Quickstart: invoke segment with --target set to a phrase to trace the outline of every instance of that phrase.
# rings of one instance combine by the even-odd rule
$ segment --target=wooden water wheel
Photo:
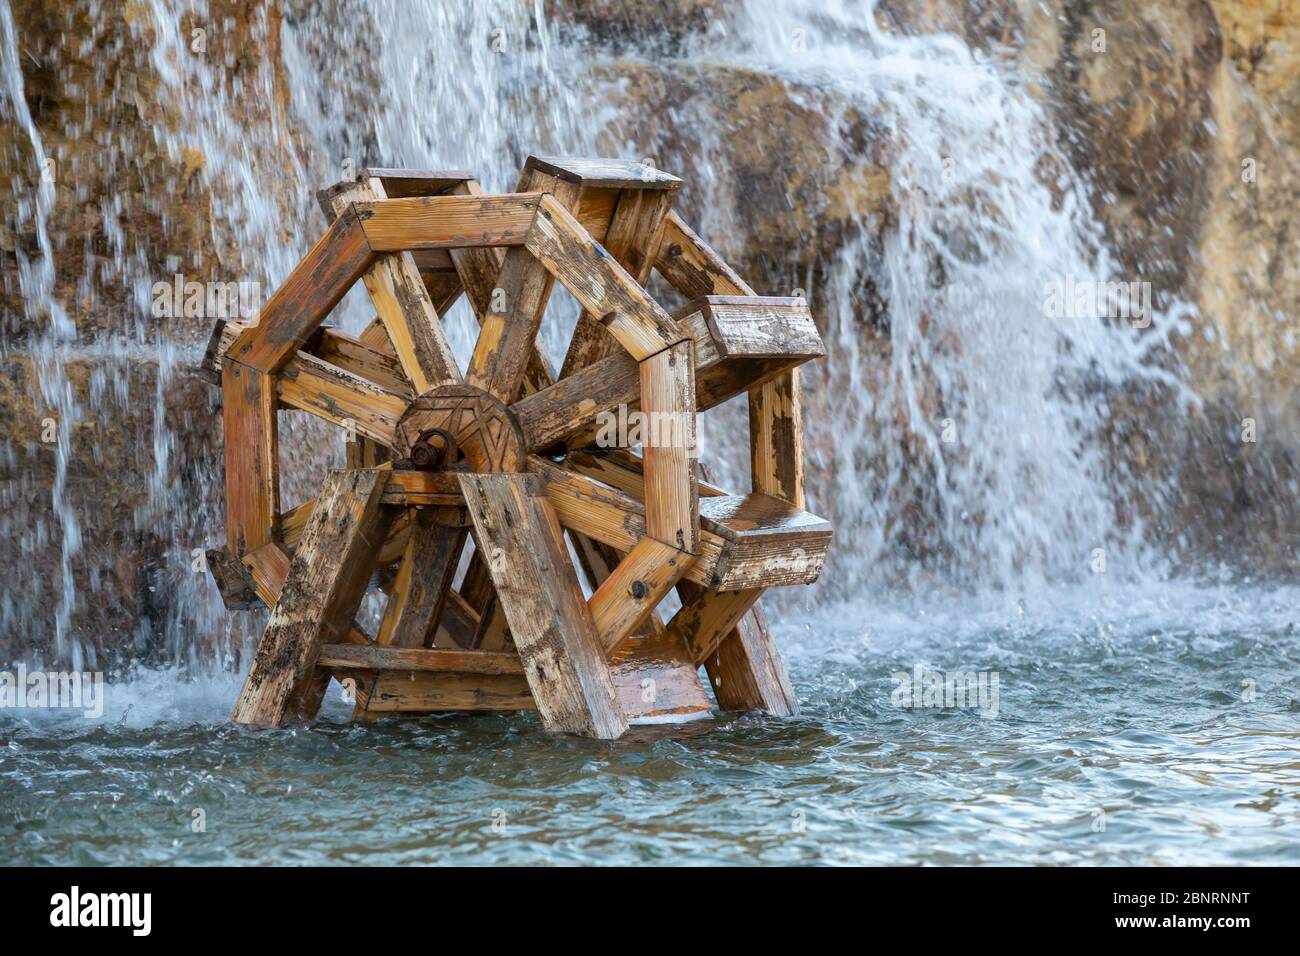
[[[355,692],[356,715],[536,708],[546,729],[614,739],[632,723],[687,719],[712,710],[697,670],[704,664],[719,707],[793,715],[796,698],[756,600],[766,587],[811,583],[820,573],[832,531],[826,522],[804,511],[798,366],[824,350],[803,300],[757,296],[670,208],[680,179],[636,162],[529,157],[516,194],[483,195],[469,172],[371,169],[320,194],[331,226],[252,322],[219,324],[204,364],[222,385],[228,541],[208,562],[228,607],[263,601],[272,611],[233,714],[235,722],[271,725],[317,713],[331,676]],[[279,509],[277,419],[280,409],[301,409],[349,430],[348,469],[329,472],[316,498],[284,513]],[[695,447],[696,414],[748,392],[753,491],[734,496],[702,480]],[[562,283],[584,309],[557,376],[536,340],[554,281]],[[438,316],[464,294],[481,324],[472,359],[463,374],[452,357]],[[364,281],[379,318],[358,338],[321,324],[358,277]],[[354,617],[372,580],[387,592],[385,611],[372,639]],[[670,315],[644,291],[653,268],[689,302]],[[666,623],[656,608],[676,588],[682,606]],[[457,586],[461,553],[472,536],[475,552]]]

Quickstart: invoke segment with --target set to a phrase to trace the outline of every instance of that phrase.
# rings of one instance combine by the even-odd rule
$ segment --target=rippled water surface
[[[960,601],[936,593],[892,608],[872,603],[782,614],[779,632],[804,710],[798,719],[727,717],[671,730],[642,728],[615,744],[547,736],[532,715],[452,716],[350,726],[335,687],[326,715],[312,727],[256,733],[224,726],[237,678],[185,681],[173,674],[147,673],[110,688],[106,715],[99,721],[8,712],[0,716],[0,838],[8,863],[737,863],[1083,863],[1087,864],[1300,863],[1300,593],[1293,589],[1163,586],[1159,591],[1042,593],[1030,602],[1007,598]],[[998,672],[998,716],[986,718],[971,710],[896,708],[891,674],[925,668]],[[192,832],[195,809],[205,811],[206,833]]]

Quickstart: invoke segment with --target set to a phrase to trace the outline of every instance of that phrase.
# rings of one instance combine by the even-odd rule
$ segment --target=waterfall
[[[182,122],[157,128],[158,147],[178,163],[196,149],[210,191],[213,244],[237,250],[222,264],[150,262],[124,244],[115,267],[134,288],[138,316],[105,347],[123,362],[143,349],[156,366],[149,503],[128,521],[153,527],[169,553],[155,582],[165,650],[172,660],[228,659],[250,626],[225,614],[209,582],[189,569],[192,550],[221,540],[221,474],[211,470],[182,485],[170,480],[185,430],[212,425],[174,420],[166,400],[177,370],[200,361],[203,341],[178,341],[148,318],[149,288],[181,267],[220,269],[222,279],[255,279],[270,293],[322,230],[313,193],[365,165],[468,168],[491,190],[510,190],[528,152],[682,157],[694,207],[680,210],[709,240],[727,233],[730,248],[747,239],[737,226],[734,159],[721,134],[727,117],[679,103],[646,141],[624,115],[630,69],[749,71],[780,80],[792,100],[825,114],[827,133],[817,147],[834,161],[862,150],[850,118],[866,115],[886,157],[895,222],[858,213],[843,241],[804,273],[751,276],[760,293],[806,292],[822,327],[829,355],[805,373],[810,506],[837,526],[833,560],[813,593],[822,598],[939,585],[952,590],[1011,589],[1056,579],[1085,580],[1098,553],[1131,576],[1163,572],[1139,514],[1158,510],[1171,491],[1108,451],[1113,402],[1134,393],[1176,412],[1193,404],[1167,346],[1190,312],[1182,303],[1162,302],[1144,330],[1087,309],[1046,317],[1043,291],[1054,282],[1116,278],[1101,229],[1089,214],[1086,182],[1055,152],[1053,123],[1011,62],[977,53],[954,35],[894,35],[879,28],[872,0],[750,0],[675,46],[635,37],[612,49],[577,26],[558,26],[543,0],[332,2],[286,12],[276,28],[263,9],[253,19],[262,49],[279,49],[279,65],[266,56],[233,87],[223,62],[187,55],[195,39],[183,24],[208,21],[205,0],[150,0],[151,63]],[[52,293],[54,260],[44,225],[52,195],[41,185],[20,203],[20,217],[35,220],[41,254],[22,263],[23,297],[48,323],[39,351],[43,404],[59,412],[55,510],[62,525],[63,582],[46,582],[45,601],[56,605],[54,654],[78,662],[82,644],[67,632],[74,601],[71,566],[79,559],[78,514],[63,494],[70,428],[80,414],[59,369],[76,329]],[[335,430],[295,422],[284,429],[285,444],[331,435],[331,443],[289,462],[284,475],[286,505],[312,494],[325,466],[342,460]],[[706,416],[703,439],[725,482],[743,488],[743,410],[733,405]],[[12,16],[0,0],[6,102],[27,131],[37,168],[45,153],[24,102]],[[559,289],[545,342],[558,358],[578,309]],[[476,326],[463,301],[445,317],[458,356],[468,358]],[[355,332],[373,315],[360,288],[340,305],[340,323]],[[5,623],[40,615],[35,593],[3,609]],[[288,100],[277,100],[277,66],[283,67]],[[690,136],[689,152],[672,141],[676,132]]]

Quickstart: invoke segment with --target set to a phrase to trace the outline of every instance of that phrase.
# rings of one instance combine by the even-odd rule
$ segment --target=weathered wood
[[[761,588],[736,591],[699,591],[693,600],[686,601],[666,626],[666,632],[673,638],[681,641],[694,665],[699,666],[715,651],[723,638],[728,636],[761,595]]]
[[[390,392],[409,398],[414,398],[413,388],[395,354],[391,351],[370,346],[361,340],[334,328],[324,327],[306,351],[325,362],[373,383]]]
[[[565,468],[600,481],[641,501],[645,501],[644,460],[629,449],[617,448],[584,448],[569,451],[563,462]],[[700,478],[697,482],[700,497],[728,496],[728,492]]]
[[[654,633],[630,635],[609,657],[609,666],[621,707],[631,724],[679,723],[709,716],[713,708],[685,648],[675,637],[660,629]]]
[[[804,507],[803,430],[799,369],[791,369],[748,392],[752,487],[754,491],[782,499],[801,509]]]
[[[442,616],[439,620],[433,643],[437,648],[459,648],[468,649],[472,647],[474,636],[478,628],[479,616],[477,612],[458,592],[453,590],[448,595]]]
[[[639,361],[687,337],[669,317],[607,252],[584,231],[576,219],[554,197],[543,195],[534,222],[525,239],[525,245],[586,310],[601,318],[607,329],[632,357]]]
[[[334,644],[323,646],[318,661],[319,667],[391,671],[422,671],[447,673],[501,675],[524,675],[523,665],[517,654],[490,651],[468,650],[455,650],[371,645]]]
[[[494,592],[484,607],[471,643],[472,648],[495,651],[500,651],[512,645],[509,635],[509,627],[504,607]]]
[[[673,211],[666,216],[662,239],[657,251],[655,267],[673,288],[688,299],[711,295],[752,296],[757,293],[736,273]]]
[[[536,170],[565,181],[576,183],[592,188],[675,190],[682,184],[680,179],[653,166],[639,162],[608,159],[593,159],[573,157],[535,156],[530,155],[525,162],[525,170]]]
[[[260,599],[252,579],[243,563],[225,548],[212,548],[205,551],[205,562],[224,604],[226,610],[241,610],[260,606]]]
[[[270,542],[275,534],[279,500],[276,405],[275,383],[271,377],[239,363],[229,363],[223,369],[223,438],[225,453],[227,548],[232,555],[242,555]]]
[[[379,316],[389,335],[389,340],[414,394],[421,394],[434,385],[459,382],[461,377],[435,308],[413,255],[408,252],[378,254],[363,278]],[[352,184],[347,188],[335,191],[328,200],[321,200],[335,216],[341,215],[356,202],[371,202],[385,198],[381,179]]]
[[[376,252],[393,252],[433,248],[458,248],[480,246],[509,246],[523,244],[537,213],[540,197],[536,194],[504,194],[491,196],[458,195],[377,200],[369,203],[356,203],[353,207],[371,248]]]
[[[387,198],[401,198],[438,195],[464,182],[474,180],[474,174],[466,170],[431,170],[373,167],[362,170],[361,178],[367,180],[378,179]]]
[[[536,477],[516,475],[461,475],[462,490],[499,600],[502,604],[545,728],[603,738],[617,738],[627,729],[626,720],[618,705],[593,621],[568,557],[561,532],[541,482]]]
[[[354,428],[359,433],[387,447],[394,447],[397,423],[409,404],[405,395],[392,392],[305,352],[299,352],[284,367],[278,379],[278,398],[284,405],[309,412],[344,428]]]
[[[641,407],[645,420],[642,437],[643,449],[647,534],[677,549],[693,554],[699,551],[699,500],[695,465],[697,456],[695,410],[693,345],[688,339],[641,362]]]
[[[761,494],[700,498],[701,526],[723,540],[723,546],[710,586],[721,591],[812,583],[820,575],[832,536],[832,528],[828,522],[780,499]]]
[[[669,190],[623,189],[620,195],[603,243],[606,250],[642,287],[646,285],[662,235],[664,218],[670,207],[673,192]],[[584,311],[577,323],[560,373],[561,379],[617,351],[619,345],[605,327],[599,315]]]
[[[519,400],[512,406],[531,450],[538,451],[564,442],[572,448],[595,442],[600,427],[595,417],[624,405],[632,412],[640,406],[640,370],[637,362],[621,351]],[[675,312],[683,332],[694,342],[695,354],[694,367],[697,411],[707,410],[815,357],[810,355],[779,352],[772,354],[724,358],[729,351],[734,355],[746,346],[740,341],[717,340],[715,330],[710,328],[708,304],[706,300],[692,303]],[[774,336],[775,341],[805,340],[808,329],[816,330],[805,308],[794,306],[776,312],[791,325],[786,331]],[[723,325],[723,333],[733,326]],[[760,305],[757,314],[766,312]]]
[[[682,577],[693,559],[690,555],[650,537],[644,537],[619,564],[594,593],[588,602],[600,642],[607,654],[613,653],[624,639],[631,635]]]
[[[515,674],[491,675],[418,671],[404,672],[380,672],[369,693],[366,704],[367,714],[398,713],[425,713],[455,711],[511,711],[536,709],[527,679]]]
[[[323,320],[353,284],[371,265],[375,256],[356,214],[350,210],[340,216],[262,308],[258,324],[245,329],[228,351],[227,356],[265,373],[276,373],[304,346]]]
[[[407,648],[422,647],[439,619],[449,591],[466,533],[464,529],[439,522],[433,509],[422,509],[417,515],[376,636],[376,644]]]
[[[383,497],[383,503],[392,505],[449,507],[463,504],[459,483],[453,472],[434,472],[394,469],[390,473]]]
[[[284,545],[278,542],[272,542],[244,556],[241,562],[249,576],[259,601],[268,608],[274,608],[288,575],[293,556]],[[349,643],[356,645],[370,644],[370,639],[354,621],[344,636]]]
[[[363,595],[390,516],[379,506],[387,475],[377,470],[331,472],[326,480],[267,625],[231,719],[238,723],[280,725],[289,712],[293,698],[307,691],[321,645],[340,642],[347,633]]]
[[[755,602],[747,613],[741,617],[734,629],[720,641],[716,649],[703,661],[720,708],[733,711],[762,710],[774,717],[788,717],[798,714],[798,702],[776,643],[772,636],[760,603]]]
[[[524,248],[514,248],[507,251],[492,293],[466,377],[466,383],[483,389],[503,402],[511,402],[520,394],[528,362],[534,356],[537,336],[554,280],[545,267]]]

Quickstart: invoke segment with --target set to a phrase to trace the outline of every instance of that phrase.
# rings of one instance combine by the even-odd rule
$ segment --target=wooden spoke
[[[462,475],[460,481],[488,569],[505,612],[543,723],[548,729],[604,738],[617,738],[627,729],[626,719],[619,707],[593,621],[568,558],[559,527],[541,482],[533,476],[504,475]]]
[[[390,448],[394,446],[397,422],[408,406],[408,399],[304,352],[299,352],[284,368],[278,379],[278,398],[284,405],[307,411],[344,428],[354,428],[359,433]]]
[[[461,377],[437,313],[412,254],[408,252],[378,254],[363,279],[400,364],[415,394],[421,394],[435,385],[460,382]],[[341,215],[356,202],[372,202],[383,198],[381,180],[374,179],[375,186],[358,182],[345,189],[337,190],[328,198],[329,210],[335,215]]]
[[[523,665],[519,657],[512,653],[470,650],[449,650],[430,648],[389,647],[374,645],[335,644],[322,647],[318,667],[395,671],[421,671],[469,674],[523,675]]]
[[[752,296],[756,293],[706,244],[685,223],[675,212],[670,212],[665,219],[663,234],[655,259],[655,267],[673,288],[688,299],[714,295],[735,296]]]
[[[642,540],[604,581],[590,599],[589,604],[600,641],[607,654],[613,654],[624,639],[630,636],[683,576],[692,560],[692,556],[647,536]]]
[[[715,650],[723,638],[729,635],[761,595],[761,589],[717,592],[705,590],[699,591],[694,599],[685,603],[668,623],[667,632],[673,637],[680,640],[687,649],[693,664],[702,665]]]
[[[507,252],[490,299],[466,378],[466,383],[483,389],[503,402],[511,402],[519,395],[527,365],[535,353],[536,340],[554,280],[546,268],[524,248],[514,248]]]
[[[725,710],[762,710],[774,717],[795,716],[799,711],[798,702],[776,643],[770,631],[760,603],[755,602],[730,633],[721,640],[714,652],[707,656],[704,663],[719,706]]]

